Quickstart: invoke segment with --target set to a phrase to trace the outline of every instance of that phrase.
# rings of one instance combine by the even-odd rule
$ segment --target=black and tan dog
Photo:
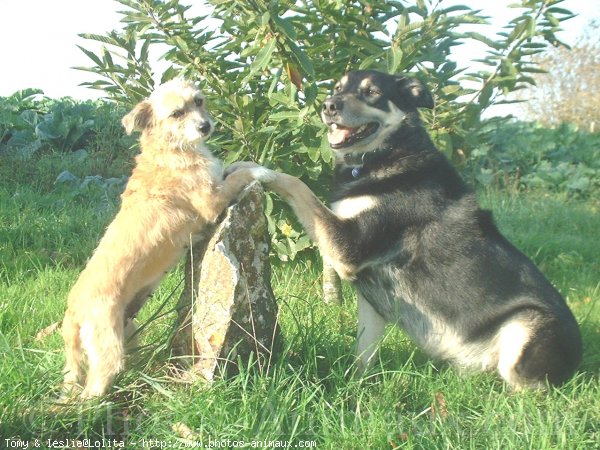
[[[532,262],[509,242],[494,225],[490,212],[480,209],[475,196],[448,161],[433,145],[420,120],[417,107],[433,108],[433,99],[425,86],[415,78],[393,76],[373,71],[355,71],[343,77],[323,106],[322,119],[329,128],[328,139],[337,156],[336,180],[331,209],[326,208],[301,181],[289,175],[277,173],[274,181],[267,185],[289,202],[309,235],[318,245],[323,256],[331,262],[341,277],[352,281],[358,293],[358,352],[363,369],[373,357],[386,323],[397,323],[422,347],[433,356],[451,361],[461,367],[485,370],[494,369],[513,387],[542,386],[547,382],[559,384],[572,376],[581,359],[582,345],[578,325],[562,297]],[[250,166],[242,163],[231,170]]]

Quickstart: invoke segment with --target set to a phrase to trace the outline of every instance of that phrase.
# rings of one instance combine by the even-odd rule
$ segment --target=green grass
[[[483,206],[493,209],[500,229],[541,267],[568,301],[583,329],[585,349],[584,361],[578,374],[563,387],[548,392],[512,393],[494,374],[462,374],[448,365],[429,359],[401,331],[390,328],[382,345],[379,362],[365,378],[354,375],[352,351],[356,329],[355,299],[349,286],[345,286],[345,304],[341,307],[322,304],[318,266],[307,261],[275,265],[272,283],[279,302],[284,349],[268,370],[251,364],[234,377],[207,383],[181,384],[172,378],[166,358],[166,342],[175,317],[172,310],[180,292],[181,269],[170,274],[142,313],[142,322],[157,314],[161,317],[149,323],[143,335],[144,350],[130,360],[129,369],[117,379],[115,394],[99,402],[68,406],[55,404],[63,366],[62,341],[58,332],[38,342],[34,338],[39,330],[63,317],[67,293],[115,210],[114,200],[100,195],[70,197],[48,184],[43,187],[12,180],[0,183],[0,447],[6,446],[4,439],[39,440],[45,449],[47,439],[116,439],[127,443],[128,448],[140,448],[151,439],[174,444],[178,438],[172,427],[183,423],[194,433],[190,438],[198,442],[251,440],[314,441],[318,449],[382,449],[405,448],[428,449],[599,449],[600,435],[599,381],[600,357],[600,243],[598,232],[600,206],[596,200],[565,200],[556,194],[482,192]]]

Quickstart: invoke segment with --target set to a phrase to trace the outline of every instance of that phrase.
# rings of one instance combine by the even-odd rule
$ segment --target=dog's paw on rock
[[[275,181],[276,177],[276,173],[269,169],[262,167],[251,168],[250,170],[254,179],[259,181],[263,183],[269,183]]]

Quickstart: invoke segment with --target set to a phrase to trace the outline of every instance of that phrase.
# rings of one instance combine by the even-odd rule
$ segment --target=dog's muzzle
[[[343,110],[343,102],[341,99],[337,99],[333,97],[328,97],[324,102],[322,108],[324,117],[334,117]]]
[[[202,122],[198,127],[198,130],[201,134],[203,136],[207,136],[211,133],[212,127],[211,123],[207,121],[204,121],[206,122]]]
[[[343,113],[344,103],[343,99],[334,96],[326,99],[322,107],[322,119],[329,128],[328,135],[328,140],[332,149],[339,149],[349,147],[363,140],[372,136],[379,128],[379,122],[368,122],[358,126],[351,127],[343,124]]]

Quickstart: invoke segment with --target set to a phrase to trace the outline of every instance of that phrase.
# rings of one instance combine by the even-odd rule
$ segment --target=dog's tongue
[[[353,129],[349,128],[345,128],[338,126],[334,126],[329,129],[328,135],[328,139],[329,143],[333,145],[337,145],[342,144],[351,133]]]

